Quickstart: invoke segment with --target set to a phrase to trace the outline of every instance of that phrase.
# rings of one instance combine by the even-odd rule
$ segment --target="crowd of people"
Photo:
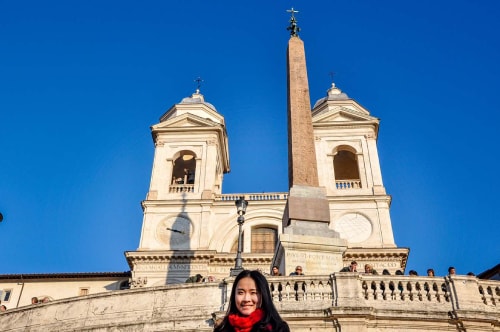
[[[196,275],[190,277],[186,279],[185,283],[195,283],[212,282],[216,282],[216,278],[213,276],[204,277],[200,274],[196,274]]]
[[[46,303],[50,302],[50,298],[48,297],[44,297],[41,299],[40,299],[37,297],[32,297],[31,300],[31,305],[41,304],[42,303]],[[7,311],[7,308],[4,304],[0,305],[0,312],[4,312]]]
[[[37,304],[46,303],[50,302],[50,301],[49,297],[44,297],[41,299],[40,299],[37,297],[32,297],[31,300],[31,304]]]
[[[357,271],[357,265],[358,265],[356,261],[352,261],[350,265],[342,268],[339,272],[363,272],[367,274],[371,274],[378,275],[378,271],[374,270],[372,264],[364,264],[364,271]],[[448,275],[456,275],[456,271],[455,267],[451,266],[448,269]],[[427,271],[427,276],[435,277],[435,273],[434,269],[430,268]],[[413,270],[409,270],[408,273],[409,276],[418,276],[417,271]],[[391,275],[390,271],[387,269],[382,270],[382,275]],[[403,270],[396,270],[394,275],[404,275]],[[470,272],[466,274],[469,276],[475,276],[474,272]]]
[[[338,272],[358,272],[362,273],[375,275],[379,275],[378,271],[374,269],[373,265],[368,263],[363,266],[363,270],[359,271],[357,270],[358,264],[356,261],[352,261],[349,266],[344,267]],[[186,279],[186,283],[210,282],[214,282],[216,281],[215,277],[211,276],[204,278],[201,274],[197,274]],[[259,269],[256,271],[258,271],[265,276],[282,276],[278,266],[273,265],[269,274]],[[294,270],[294,272],[289,273],[289,276],[305,276],[302,265],[297,265]],[[451,266],[448,269],[448,275],[456,275],[456,271],[455,267]],[[427,276],[435,276],[434,269],[430,268],[427,271]],[[418,273],[414,270],[409,270],[408,273],[409,276],[418,276]],[[382,269],[382,275],[391,275],[391,272],[387,269]],[[396,270],[394,275],[404,275],[403,270]],[[475,276],[475,274],[471,272],[466,274],[470,276]]]
[[[373,265],[368,263],[363,266],[363,270],[357,271],[358,264],[356,261],[352,261],[349,265],[342,268],[339,272],[356,272],[375,275],[379,275],[378,271],[374,269]],[[282,276],[279,270],[279,266],[274,265],[271,270],[270,274],[265,273],[259,270],[259,271],[265,275],[276,276]],[[294,276],[305,275],[303,271],[303,267],[300,265],[296,266],[294,272],[289,273],[289,276]],[[456,271],[455,267],[451,266],[448,269],[448,275],[456,275]],[[434,277],[435,273],[434,269],[430,268],[426,271],[428,276]],[[409,270],[408,273],[409,276],[418,276],[417,271],[413,270]],[[387,269],[382,269],[382,275],[391,275],[391,272]],[[396,270],[394,275],[404,275],[404,272],[401,270]],[[469,272],[465,275],[471,276],[475,276],[474,272]]]

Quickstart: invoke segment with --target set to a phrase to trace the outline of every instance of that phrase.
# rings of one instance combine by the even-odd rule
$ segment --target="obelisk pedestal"
[[[347,247],[346,241],[340,238],[338,233],[328,227],[330,219],[328,202],[325,197],[324,188],[299,185],[291,187],[283,218],[283,232],[280,236],[273,260],[273,265],[280,266],[280,271],[284,271],[287,275],[294,271],[297,265],[302,266],[305,274],[310,275],[326,274],[339,271],[343,266],[342,256]]]

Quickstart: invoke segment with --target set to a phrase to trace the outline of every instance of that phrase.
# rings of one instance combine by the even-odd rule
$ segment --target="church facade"
[[[249,202],[243,227],[243,266],[269,272],[278,239],[283,233],[282,221],[288,192],[222,194],[223,174],[229,171],[228,139],[223,118],[200,92],[196,91],[193,95],[176,104],[162,116],[160,122],[152,127],[155,152],[150,188],[146,200],[142,202],[144,217],[139,249],[125,253],[131,269],[134,283],[152,286],[184,282],[190,275],[200,274],[204,276],[212,275],[219,279],[226,277],[234,262],[238,236],[237,212],[234,202],[242,196]],[[387,195],[383,184],[376,143],[379,120],[333,85],[325,97],[317,102],[312,111],[319,184],[325,189],[331,221],[328,227],[338,232],[347,243],[344,259],[332,272],[337,271],[354,259],[361,264],[369,263],[379,270],[388,269],[392,274],[397,270],[404,270],[408,252],[408,248],[398,248],[394,241],[389,210],[391,197]],[[303,265],[305,271],[311,271],[318,260],[311,253],[294,258],[281,272],[288,274],[297,265]]]
[[[155,151],[149,190],[142,204],[143,220],[138,249],[124,253],[131,272],[94,274],[29,275],[29,288],[25,275],[0,275],[3,303],[7,303],[9,309],[0,315],[2,331],[211,331],[216,319],[225,314],[233,278],[229,274],[234,265],[240,234],[235,200],[243,199],[249,202],[242,225],[241,248],[242,266],[247,269],[259,269],[268,275],[273,265],[278,266],[283,276],[268,278],[275,304],[293,331],[442,331],[500,331],[500,283],[467,276],[430,277],[413,277],[394,274],[405,270],[409,249],[397,247],[393,234],[390,213],[391,198],[384,187],[377,147],[379,120],[332,83],[325,96],[310,107],[304,46],[300,39],[292,11],[288,55],[288,77],[289,165],[290,191],[284,192],[223,194],[223,176],[230,171],[228,139],[224,118],[199,90],[172,106],[151,129]],[[387,270],[390,275],[336,272],[354,260],[361,266],[369,263],[378,271]],[[198,274],[207,278],[205,283],[185,283],[188,278]],[[304,268],[306,276],[288,276],[297,264]],[[49,298],[48,303],[30,304],[31,297]]]

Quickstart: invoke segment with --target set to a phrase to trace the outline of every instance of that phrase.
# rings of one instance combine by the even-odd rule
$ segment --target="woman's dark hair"
[[[267,327],[270,323],[273,328],[273,331],[289,331],[288,325],[282,319],[272,301],[269,285],[264,275],[258,271],[254,270],[243,270],[235,279],[232,288],[227,313],[223,320],[213,331],[233,331],[228,319],[230,314],[238,314],[239,312],[235,302],[236,288],[240,280],[244,278],[249,277],[253,279],[256,285],[257,290],[261,296],[261,308],[264,312],[264,316],[261,321],[257,323],[258,329],[256,330],[268,331]]]

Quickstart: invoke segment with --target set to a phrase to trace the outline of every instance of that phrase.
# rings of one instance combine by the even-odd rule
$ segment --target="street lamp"
[[[237,220],[239,228],[237,254],[235,263],[235,267],[230,270],[230,276],[236,276],[244,270],[242,266],[242,255],[241,257],[242,249],[242,227],[244,223],[244,216],[249,202],[245,200],[244,196],[240,196],[240,197],[235,203],[237,210],[238,217]]]

